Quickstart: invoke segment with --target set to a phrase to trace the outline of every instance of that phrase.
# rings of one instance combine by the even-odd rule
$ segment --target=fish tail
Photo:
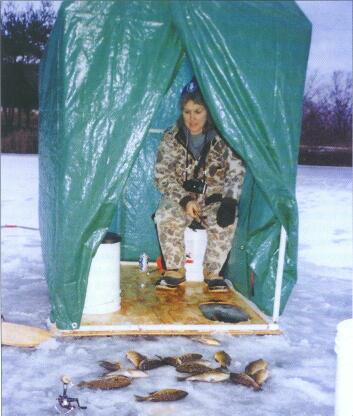
[[[184,377],[177,377],[177,381],[184,381],[189,377],[187,376],[188,377],[183,376]]]
[[[81,382],[77,384],[77,387],[85,387],[86,386],[86,382],[85,381],[81,381]]]
[[[148,397],[138,396],[140,395],[134,395],[136,401],[140,402],[145,401],[149,400],[148,399]]]
[[[108,366],[110,367],[113,366],[113,363],[109,362],[110,361],[100,360],[99,363],[99,365],[105,368]]]

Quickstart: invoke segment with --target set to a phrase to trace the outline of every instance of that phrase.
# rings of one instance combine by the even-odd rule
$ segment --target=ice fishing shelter
[[[247,173],[239,208],[239,223],[225,274],[238,290],[267,314],[273,313],[281,227],[286,234],[283,280],[280,295],[281,313],[296,281],[298,216],[295,194],[295,185],[302,110],[302,101],[312,25],[294,1],[158,1],[154,0],[126,1],[69,1],[62,4],[41,65],[40,82],[40,223],[43,257],[51,304],[51,320],[60,329],[72,329],[80,326],[91,259],[108,229],[119,232],[122,236],[122,259],[135,261],[142,252],[147,252],[153,259],[160,254],[156,230],[151,218],[161,198],[153,183],[153,166],[157,148],[164,129],[172,125],[178,116],[178,99],[183,85],[195,75],[217,126],[226,141],[246,161]]]

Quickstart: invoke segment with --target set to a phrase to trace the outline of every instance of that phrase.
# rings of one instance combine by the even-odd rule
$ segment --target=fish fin
[[[148,399],[148,397],[138,396],[140,395],[134,395],[136,401],[140,402],[143,401],[147,401]]]
[[[255,385],[252,386],[255,392],[256,391],[261,391],[263,390],[261,385],[259,384],[254,380],[255,381]]]

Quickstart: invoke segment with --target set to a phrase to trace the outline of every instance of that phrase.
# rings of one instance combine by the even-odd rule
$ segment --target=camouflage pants
[[[184,267],[185,258],[184,230],[192,222],[191,218],[187,217],[184,211],[179,204],[167,198],[163,198],[156,212],[155,218],[155,222],[157,226],[160,244],[166,264],[167,269],[175,269]],[[217,225],[216,216],[220,203],[214,203],[206,206],[199,200],[202,210],[202,216],[206,216],[205,220],[207,233],[207,246],[204,259],[204,266],[211,274],[218,275],[224,263],[231,248],[234,234],[236,227],[237,217],[235,223],[224,228]]]

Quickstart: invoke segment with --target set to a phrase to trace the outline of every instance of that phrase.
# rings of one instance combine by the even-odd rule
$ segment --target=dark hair
[[[182,112],[184,110],[183,109],[187,102],[192,101],[196,103],[197,104],[201,105],[206,108],[207,114],[207,119],[205,125],[203,129],[203,133],[206,133],[211,130],[216,128],[204,99],[199,90],[196,90],[196,91],[188,93],[182,94],[180,100],[180,108]],[[180,129],[185,126],[184,121],[182,113],[177,121],[177,125],[179,129]]]

